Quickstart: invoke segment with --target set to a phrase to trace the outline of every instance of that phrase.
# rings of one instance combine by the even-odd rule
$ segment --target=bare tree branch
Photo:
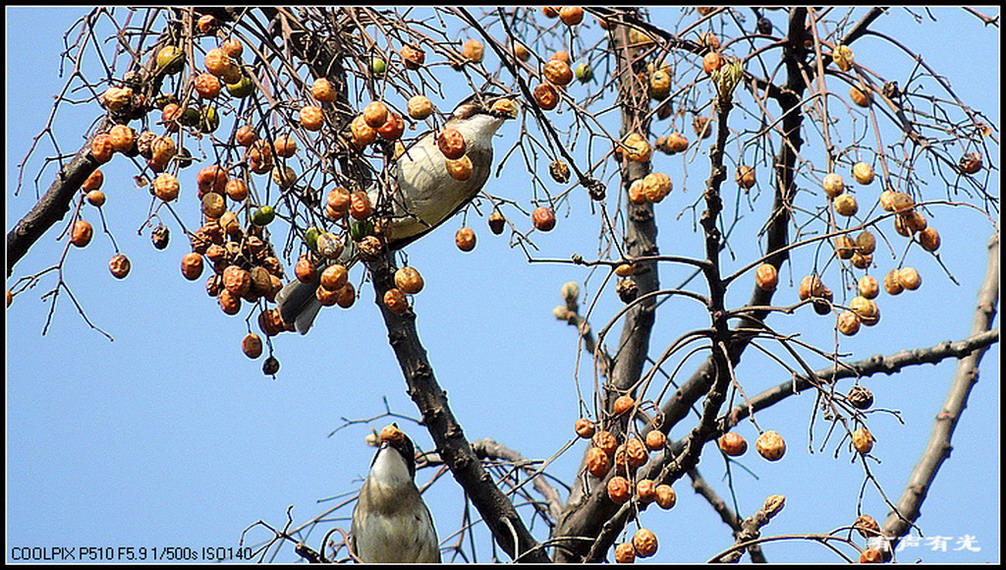
[[[938,415],[927,446],[911,475],[908,483],[897,505],[897,510],[889,515],[883,526],[885,536],[891,537],[895,546],[921,514],[921,506],[942,464],[950,455],[952,447],[952,437],[967,403],[970,393],[979,379],[979,365],[987,347],[980,347],[959,360],[954,379],[941,410]],[[998,339],[998,329],[989,331],[997,312],[999,284],[999,246],[998,235],[994,235],[988,244],[989,254],[986,274],[978,292],[978,301],[971,331],[973,336],[995,332]]]

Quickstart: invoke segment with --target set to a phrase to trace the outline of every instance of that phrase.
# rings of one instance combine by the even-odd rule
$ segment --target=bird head
[[[491,93],[475,93],[467,98],[457,105],[448,120],[447,126],[472,133],[485,133],[492,134],[501,127],[506,120],[517,118],[519,110],[518,106],[510,96]]]
[[[403,479],[407,477],[409,481],[414,479],[416,469],[415,458],[415,449],[414,445],[407,435],[398,428],[396,424],[392,424],[381,430],[379,448],[375,455],[371,465],[371,473],[383,478],[396,479]]]

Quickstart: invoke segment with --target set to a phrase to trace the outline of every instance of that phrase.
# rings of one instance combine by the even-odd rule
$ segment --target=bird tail
[[[322,307],[316,296],[316,291],[320,284],[320,276],[321,272],[320,268],[314,280],[306,283],[295,279],[283,287],[276,297],[276,301],[279,307],[281,319],[286,323],[293,323],[297,331],[302,335],[306,334],[310,329],[317,315]],[[358,259],[353,255],[345,259],[340,258],[338,262],[343,264],[349,271]]]

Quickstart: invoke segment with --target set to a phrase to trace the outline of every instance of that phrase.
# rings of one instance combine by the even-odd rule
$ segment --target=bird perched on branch
[[[475,94],[458,104],[440,132],[455,128],[465,140],[466,155],[473,165],[471,175],[463,181],[452,177],[445,166],[446,158],[438,145],[437,132],[428,132],[406,149],[395,165],[395,187],[390,190],[390,202],[386,194],[383,201],[389,211],[382,224],[382,233],[390,250],[400,249],[434,230],[472,200],[483,188],[491,172],[493,154],[492,139],[505,120],[517,117],[518,105],[504,96]],[[281,316],[284,322],[294,325],[302,335],[309,330],[321,306],[315,295],[318,279],[311,283],[295,281],[285,286],[277,296]],[[349,268],[360,256],[350,239],[337,262]],[[382,199],[379,185],[374,185],[367,192],[371,203],[381,205]]]
[[[415,451],[412,441],[393,423],[384,428],[380,435],[380,444],[353,511],[350,538],[350,549],[355,558],[368,563],[437,563],[441,561],[437,535],[431,515],[414,481],[415,469]]]

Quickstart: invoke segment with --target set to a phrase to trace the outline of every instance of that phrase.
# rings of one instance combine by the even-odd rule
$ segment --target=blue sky
[[[105,269],[113,245],[99,230],[91,246],[70,252],[64,275],[90,320],[115,337],[114,343],[89,328],[64,295],[47,334],[42,336],[49,305],[38,298],[53,285],[50,276],[6,310],[6,539],[10,547],[57,546],[235,547],[243,529],[260,519],[282,527],[288,505],[298,525],[338,502],[330,498],[357,489],[373,453],[362,441],[369,427],[355,424],[327,438],[343,421],[381,414],[385,396],[394,412],[416,417],[368,283],[352,310],[325,310],[309,336],[282,335],[275,341],[282,367],[277,380],[266,377],[239,350],[245,315],[227,318],[204,292],[202,282],[188,283],[178,276],[178,260],[188,249],[178,230],[164,253],[152,249],[147,233],[136,235],[149,206],[146,190],[133,188],[131,167],[114,161],[106,170],[104,214],[119,246],[134,261],[131,275],[116,282]],[[427,287],[415,299],[419,331],[441,384],[469,439],[492,437],[532,458],[548,458],[570,438],[578,410],[573,369],[577,361],[575,332],[550,316],[563,282],[575,280],[592,296],[602,279],[570,265],[528,264],[523,253],[487,231],[484,221],[470,211],[469,222],[479,233],[478,248],[466,255],[452,245],[459,218],[408,249],[409,262],[423,272]],[[918,521],[927,536],[950,537],[943,553],[925,540],[899,553],[902,561],[979,562],[999,560],[999,345],[986,354],[981,375],[955,436],[953,454],[943,467]],[[741,512],[751,515],[768,494],[787,494],[787,507],[765,531],[770,534],[826,532],[853,522],[863,469],[833,440],[821,451],[825,430],[818,416],[812,453],[808,453],[813,397],[808,393],[758,415],[759,426],[783,432],[790,446],[785,460],[769,464],[750,452],[732,471]],[[972,210],[942,208],[930,220],[943,234],[942,258],[961,286],[952,285],[931,257],[914,252],[908,257],[924,276],[921,290],[882,300],[883,322],[840,344],[854,359],[966,337],[992,225]],[[7,8],[7,229],[34,204],[39,157],[54,154],[47,140],[28,166],[22,191],[14,197],[18,165],[33,137],[45,123],[64,79],[57,76],[63,34],[85,9]],[[956,94],[999,124],[999,35],[963,12],[938,11],[940,23],[916,23],[902,10],[884,17],[879,28],[918,49],[952,82]],[[926,442],[954,371],[954,362],[866,380],[880,407],[899,410],[904,426],[891,416],[876,416],[870,428],[878,438],[873,471],[895,501]],[[659,533],[662,561],[703,561],[730,544],[732,537],[713,511],[681,481],[674,511],[644,513],[643,523]],[[703,157],[683,167],[680,160],[661,156],[653,164],[675,178],[675,192],[658,208],[662,252],[701,256],[701,237],[694,233],[687,206],[698,198],[708,165]],[[575,192],[553,232],[535,237],[542,257],[596,256],[598,223],[582,193]],[[461,490],[448,475],[426,493],[442,540],[459,527],[463,512]],[[656,353],[690,327],[704,326],[708,317],[685,302],[672,300],[659,312],[653,342]],[[62,109],[53,130],[64,152],[75,152],[99,109],[94,104]],[[45,235],[18,265],[8,283],[53,264],[62,250],[62,223]],[[834,346],[832,322],[805,314],[773,320],[773,326],[824,347]],[[787,380],[767,359],[749,356],[737,372],[749,395]],[[868,39],[856,45],[856,60],[894,78],[908,74],[907,63]],[[766,546],[769,561],[838,561],[820,546],[791,543]],[[529,198],[516,159],[486,190],[526,202]],[[730,498],[719,453],[707,453],[699,469],[724,497]],[[556,461],[550,472],[569,482],[584,448],[582,442]],[[606,290],[596,308],[595,330],[620,308],[617,298]],[[866,490],[862,510],[882,521],[888,510],[874,489]],[[753,239],[732,241],[737,258],[726,261],[734,270],[751,260]],[[737,236],[762,224],[766,194],[755,212],[745,211]],[[348,526],[349,506],[307,540],[314,548],[331,526]],[[399,421],[423,450],[432,445],[423,428]],[[813,261],[810,253],[794,256],[793,281],[797,282]],[[676,284],[687,271],[662,267],[661,283]],[[592,389],[590,367],[582,362],[578,377],[583,391]],[[954,550],[965,535],[975,536],[980,551]],[[747,286],[735,289],[729,300],[739,306],[751,291]],[[509,147],[517,136],[504,128],[496,148]],[[53,180],[51,167],[39,179],[40,192]],[[479,536],[480,561],[489,551],[485,533]],[[248,536],[252,545],[268,536],[261,528]],[[739,430],[753,442],[755,431],[746,423]],[[292,548],[284,548],[277,560],[293,560]],[[989,186],[998,195],[997,172]],[[87,218],[100,227],[92,207]]]

